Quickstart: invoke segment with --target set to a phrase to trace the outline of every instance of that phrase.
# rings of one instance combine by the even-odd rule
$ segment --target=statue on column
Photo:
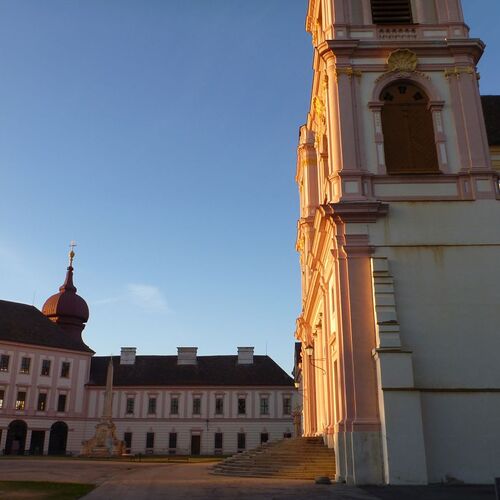
[[[112,357],[110,357],[107,373],[106,388],[104,398],[103,412],[100,421],[97,425],[94,437],[88,440],[83,442],[82,455],[91,456],[118,456],[122,454],[124,449],[124,443],[116,438],[116,427],[112,420],[113,361]]]

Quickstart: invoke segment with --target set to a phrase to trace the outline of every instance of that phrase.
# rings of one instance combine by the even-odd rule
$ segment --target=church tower
[[[493,169],[480,96],[476,67],[485,47],[480,40],[470,38],[459,0],[309,0],[306,29],[311,34],[314,48],[312,96],[306,124],[300,128],[296,179],[301,197],[297,242],[302,274],[302,310],[297,322],[296,337],[302,344],[303,415],[305,436],[321,435],[337,456],[337,479],[353,484],[424,484],[453,478],[474,483],[491,482],[500,467],[500,434],[495,416],[500,415],[500,334],[500,202],[498,172]]]
[[[89,318],[89,309],[85,300],[76,293],[77,289],[73,282],[73,262],[75,254],[72,243],[69,255],[69,263],[64,283],[59,288],[59,292],[53,295],[46,300],[42,308],[42,313],[52,321],[57,324],[70,336],[77,340],[82,341],[82,333]]]

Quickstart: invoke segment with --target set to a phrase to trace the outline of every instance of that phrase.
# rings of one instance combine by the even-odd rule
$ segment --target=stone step
[[[242,469],[240,470],[212,470],[211,473],[216,473],[222,475],[232,475],[234,476],[250,474],[255,474],[271,476],[279,475],[283,476],[286,475],[291,477],[298,476],[310,476],[315,477],[322,476],[335,477],[335,469],[324,469],[302,470],[284,470],[248,469]]]
[[[212,474],[251,477],[278,477],[294,479],[313,479],[319,476],[327,476],[331,478],[335,477],[335,456],[332,450],[327,448],[323,443],[322,438],[300,438],[298,439],[288,439],[276,442],[266,443],[253,450],[248,450],[233,456],[213,466],[211,470]]]
[[[277,464],[281,466],[303,466],[312,467],[331,466],[335,467],[336,464],[334,460],[314,461],[304,462],[295,460],[279,461],[275,460],[273,461],[246,461],[230,462],[214,467],[234,467],[232,466],[241,467],[264,466],[271,467]]]
[[[270,470],[283,470],[287,469],[294,470],[312,470],[318,468],[330,468],[335,469],[335,463],[313,464],[282,464],[280,463],[271,465],[267,464],[252,464],[252,469],[260,468]],[[213,469],[218,470],[231,470],[250,469],[247,464],[227,464],[223,466],[214,466]]]
[[[301,472],[277,471],[263,471],[253,470],[249,471],[245,470],[243,471],[235,471],[230,473],[226,472],[216,471],[210,471],[211,474],[222,476],[249,476],[272,477],[278,477],[276,476],[285,477],[309,477],[313,478],[321,476],[327,476],[331,478],[335,477],[335,471],[331,470],[324,470]]]
[[[265,456],[255,457],[249,456],[236,459],[228,460],[221,463],[227,463],[246,462],[250,461],[254,462],[258,462],[281,461],[295,461],[303,463],[307,462],[324,461],[335,461],[335,455],[322,456],[308,457],[304,457],[298,456]]]
[[[214,475],[220,475],[238,477],[275,478],[281,478],[303,480],[313,480],[321,476],[330,477],[332,480],[335,476],[335,471],[320,471],[312,473],[294,473],[292,474],[276,472],[269,473],[263,472],[251,472],[247,471],[235,473],[224,473],[213,471],[209,472]]]

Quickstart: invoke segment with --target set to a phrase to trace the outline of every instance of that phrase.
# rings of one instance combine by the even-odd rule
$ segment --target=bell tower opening
[[[371,0],[371,7],[373,24],[396,24],[401,25],[413,23],[412,17],[411,0]]]
[[[399,81],[392,84],[384,89],[381,94],[380,99],[384,103],[381,114],[384,143],[386,170],[388,174],[418,174],[427,173],[431,174],[440,173],[436,147],[432,114],[429,108],[429,99],[426,93],[416,85],[403,81]]]

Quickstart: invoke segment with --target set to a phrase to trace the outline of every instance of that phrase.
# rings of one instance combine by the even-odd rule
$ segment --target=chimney
[[[238,364],[253,364],[254,348],[255,347],[238,347]]]
[[[122,347],[121,350],[120,361],[120,365],[134,365],[135,363],[136,351],[136,347]]]
[[[178,352],[177,365],[197,365],[197,347],[177,347]]]

